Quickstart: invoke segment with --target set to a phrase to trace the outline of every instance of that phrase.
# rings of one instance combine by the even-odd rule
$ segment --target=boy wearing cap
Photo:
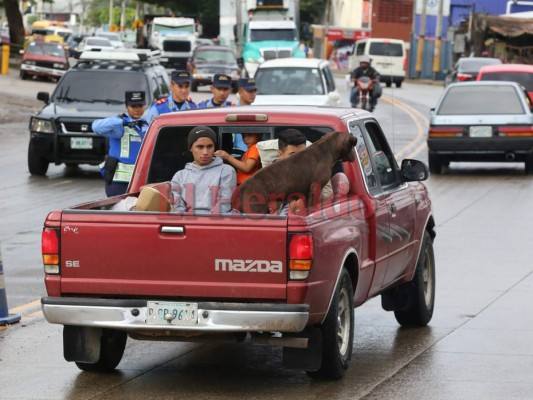
[[[189,97],[190,91],[190,82],[191,78],[188,71],[180,70],[171,72],[171,95],[162,99],[156,100],[148,110],[145,116],[145,119],[150,122],[159,115],[167,113],[192,109],[196,109],[197,107],[196,103]]]
[[[232,81],[230,76],[222,74],[215,74],[213,77],[213,83],[211,86],[211,91],[213,95],[212,99],[203,101],[198,104],[198,108],[206,108],[226,106],[232,106],[236,105],[234,102],[227,100],[231,92],[232,86]]]
[[[105,136],[109,138],[109,150],[104,163],[100,164],[102,174],[105,180],[105,190],[108,197],[114,196],[126,193],[140,148],[149,124],[143,117],[146,108],[145,91],[125,91],[126,112],[119,115],[103,119],[95,120],[92,124],[92,130],[97,134]]]
[[[231,197],[236,184],[236,172],[231,166],[224,164],[221,158],[214,158],[216,142],[216,133],[207,126],[197,126],[190,131],[188,137],[188,147],[193,156],[194,161],[186,164],[185,168],[177,172],[173,177],[171,181],[172,192],[175,200],[173,211],[182,213],[189,212],[207,214],[212,213],[219,214],[231,212]]]

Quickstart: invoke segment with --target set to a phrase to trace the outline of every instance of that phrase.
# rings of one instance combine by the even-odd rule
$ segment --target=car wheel
[[[35,150],[34,145],[30,142],[28,150],[28,165],[29,171],[31,175],[41,176],[45,176],[47,172],[49,164],[48,160],[43,157]]]
[[[192,81],[191,84],[191,91],[193,92],[197,92],[198,90],[198,83],[194,81]]]
[[[386,87],[389,88],[392,86],[392,82],[390,81],[386,81]]]
[[[434,308],[435,292],[435,284],[436,280],[435,273],[435,262],[432,241],[430,234],[425,231],[413,281],[403,284],[406,285],[409,298],[408,306],[403,310],[394,312],[397,322],[403,326],[424,326],[428,324],[432,317]]]
[[[308,375],[312,377],[320,377],[328,379],[339,379],[343,377],[347,370],[352,356],[354,328],[354,311],[352,283],[347,270],[343,268],[326,318],[320,328],[322,332],[322,362],[319,371],[307,371]]]
[[[533,155],[528,155],[525,161],[525,174],[528,175],[532,175],[533,173]]]
[[[429,153],[428,156],[428,161],[430,173],[437,174],[441,174],[442,172],[443,167],[443,163],[439,156],[435,154]]]
[[[20,70],[20,74],[19,72],[20,77],[22,80],[26,80],[28,78],[28,74],[22,70]]]
[[[396,83],[395,81],[396,88],[401,88],[402,84],[402,81],[397,81]]]
[[[127,340],[127,336],[126,332],[122,331],[108,329],[104,329],[100,341],[100,359],[95,363],[91,363],[75,362],[79,369],[84,371],[105,372],[114,370],[120,362],[123,356]]]

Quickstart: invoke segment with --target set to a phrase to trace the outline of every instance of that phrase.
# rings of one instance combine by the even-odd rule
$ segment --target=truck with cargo
[[[221,338],[282,347],[284,367],[308,371],[309,375],[340,379],[349,367],[354,339],[354,308],[377,296],[381,296],[382,308],[392,312],[401,326],[425,326],[433,315],[435,288],[435,262],[432,243],[435,237],[435,224],[428,192],[422,181],[428,178],[427,165],[414,159],[405,159],[398,165],[378,121],[369,113],[358,109],[303,106],[242,106],[187,111],[162,115],[151,123],[139,155],[131,183],[126,194],[50,212],[46,218],[42,235],[42,248],[47,296],[42,298],[42,310],[48,322],[63,325],[64,357],[84,371],[109,371],[117,367],[123,355],[127,339],[213,342]],[[334,131],[356,138],[352,160],[320,167],[331,169],[332,183],[339,177],[342,185],[333,185],[333,195],[318,206],[290,208],[288,215],[233,212],[225,214],[174,213],[170,179],[192,159],[187,147],[187,133],[197,125],[207,125],[216,132],[218,147],[229,151],[233,146],[234,132],[260,132],[263,140],[275,140],[281,131],[290,128],[300,130],[311,143]],[[145,187],[157,190],[166,201],[149,210],[114,211],[121,200],[138,197]],[[315,173],[318,165],[309,165],[309,174]],[[286,159],[262,168],[264,172]]]

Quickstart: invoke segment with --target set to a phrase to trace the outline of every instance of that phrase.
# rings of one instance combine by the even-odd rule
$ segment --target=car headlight
[[[42,119],[34,118],[32,117],[30,124],[30,128],[32,132],[44,133],[48,133],[53,134],[54,132],[53,125],[51,121]]]
[[[53,66],[53,68],[60,69],[66,69],[66,65],[61,63],[54,63]]]
[[[255,63],[260,64],[264,62],[264,61],[263,57],[260,57],[256,59],[254,58],[249,58],[248,57],[247,62],[251,63]]]
[[[25,61],[24,64],[29,65],[36,65],[36,62],[34,61]]]

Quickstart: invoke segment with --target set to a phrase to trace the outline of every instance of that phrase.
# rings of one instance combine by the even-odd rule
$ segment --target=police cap
[[[125,94],[125,101],[126,105],[130,106],[139,105],[146,105],[145,92],[143,91],[126,91]]]
[[[190,83],[191,77],[189,72],[184,70],[176,70],[171,73],[171,80],[176,83],[181,84],[186,83]]]
[[[239,78],[238,83],[238,87],[241,88],[242,88],[247,91],[257,90],[256,82],[255,79],[251,78]]]
[[[213,77],[213,86],[217,88],[231,88],[232,84],[232,80],[230,76],[223,74],[215,74]]]

